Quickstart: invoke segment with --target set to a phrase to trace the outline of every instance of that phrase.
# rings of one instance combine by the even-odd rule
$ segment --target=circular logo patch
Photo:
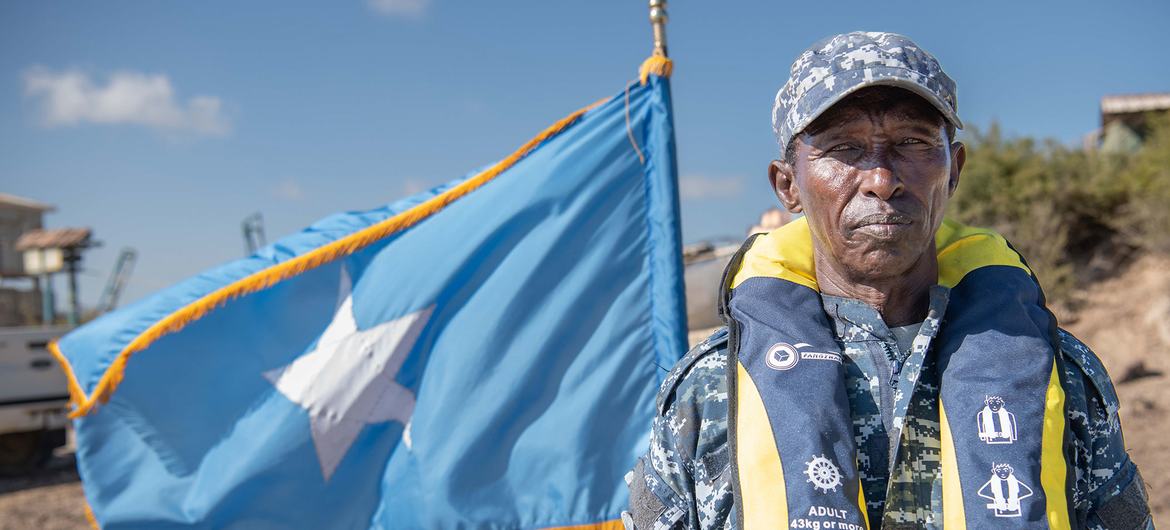
[[[780,342],[772,346],[768,351],[765,358],[766,364],[771,368],[777,370],[788,370],[794,367],[798,362],[800,358],[800,354],[795,347],[787,343]]]

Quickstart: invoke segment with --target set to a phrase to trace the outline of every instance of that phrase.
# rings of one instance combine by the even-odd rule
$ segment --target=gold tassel
[[[639,70],[639,77],[642,84],[646,83],[650,75],[654,75],[659,77],[668,78],[671,76],[673,68],[673,61],[666,56],[655,53],[646,59],[642,64]]]

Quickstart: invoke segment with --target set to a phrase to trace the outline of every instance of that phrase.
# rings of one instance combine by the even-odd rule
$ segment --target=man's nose
[[[901,193],[904,189],[904,185],[885,156],[876,156],[869,167],[863,174],[859,192],[887,201]]]

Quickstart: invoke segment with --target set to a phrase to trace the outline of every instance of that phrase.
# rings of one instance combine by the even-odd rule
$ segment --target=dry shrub
[[[1131,190],[1129,199],[1120,209],[1114,227],[1126,237],[1127,241],[1146,250],[1162,253],[1170,253],[1170,114],[1166,114],[1153,121],[1151,131],[1143,148],[1133,156],[1121,175],[1124,185]]]
[[[1028,138],[1005,138],[996,124],[985,131],[975,130],[965,135],[967,161],[957,193],[951,203],[951,215],[967,223],[997,229],[1026,257],[1052,302],[1067,307],[1075,306],[1082,286],[1118,272],[1139,252],[1170,252],[1170,115],[1152,120],[1146,144],[1134,154],[1113,154],[1070,148],[1050,140],[1041,142]]]

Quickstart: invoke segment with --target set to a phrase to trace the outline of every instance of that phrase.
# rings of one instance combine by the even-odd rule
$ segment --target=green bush
[[[1121,176],[1129,192],[1129,200],[1123,204],[1116,219],[1115,228],[1133,244],[1149,251],[1164,253],[1170,252],[1170,114],[1165,114],[1155,121],[1142,149],[1133,156]]]
[[[1068,307],[1076,304],[1081,285],[1106,277],[1128,264],[1137,252],[1170,252],[1170,115],[1153,120],[1144,146],[1134,154],[1112,154],[1067,147],[1050,140],[1041,142],[1028,138],[1005,138],[996,124],[986,131],[974,130],[964,135],[963,141],[967,144],[967,160],[957,192],[950,206],[950,215],[966,223],[994,228],[1003,234],[1023,254],[1041,282],[1051,302]]]

